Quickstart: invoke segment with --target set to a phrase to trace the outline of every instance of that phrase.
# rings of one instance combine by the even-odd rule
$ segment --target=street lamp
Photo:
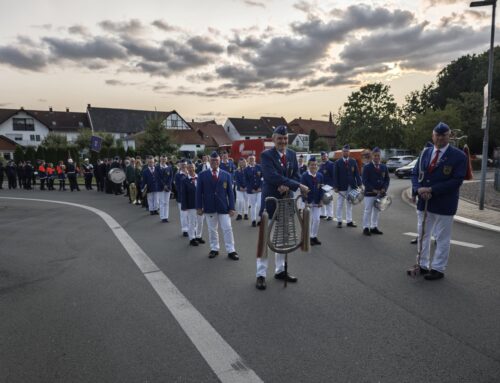
[[[486,0],[484,1],[475,1],[470,3],[470,7],[492,6],[492,15],[491,34],[489,56],[488,81],[487,110],[487,117],[483,140],[482,160],[481,171],[480,194],[479,207],[480,211],[484,209],[485,187],[488,152],[488,139],[491,116],[491,105],[493,66],[493,62],[494,58],[493,54],[494,44],[495,22],[496,4],[497,0]]]

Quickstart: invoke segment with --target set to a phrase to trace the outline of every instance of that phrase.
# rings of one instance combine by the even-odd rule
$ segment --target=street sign
[[[486,129],[487,121],[487,117],[485,113],[482,118],[482,120],[481,129],[484,130]]]

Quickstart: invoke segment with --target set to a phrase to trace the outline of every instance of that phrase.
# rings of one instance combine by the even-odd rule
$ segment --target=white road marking
[[[0,197],[1,199],[18,200],[53,203],[72,206],[91,211],[101,217],[112,231],[150,284],[211,368],[222,383],[252,383],[263,382],[252,369],[247,366],[236,352],[220,335],[213,327],[176,287],[170,280],[155,264],[140,247],[119,224],[114,218],[101,210],[89,206],[68,202],[26,198]]]
[[[450,243],[456,245],[471,248],[476,249],[484,247],[483,245],[473,244],[473,243],[451,240]],[[402,234],[410,236],[414,237],[417,237],[418,235],[417,233],[409,232],[405,233]],[[432,239],[435,239],[433,236]]]

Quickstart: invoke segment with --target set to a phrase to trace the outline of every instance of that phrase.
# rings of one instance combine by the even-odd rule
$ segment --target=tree
[[[24,152],[21,146],[20,145],[16,145],[16,146],[14,154],[14,159],[15,163],[18,163],[19,161],[23,161],[25,158]]]
[[[52,132],[49,132],[41,144],[44,148],[46,148],[61,149],[59,148],[65,149],[68,145],[67,138],[65,135]]]
[[[330,147],[327,141],[321,138],[320,138],[315,141],[314,150],[317,151],[329,151],[330,149]]]
[[[92,134],[92,130],[88,128],[84,128],[79,130],[79,134],[75,141],[75,146],[80,150],[87,149],[90,147],[90,143]]]
[[[39,160],[45,160],[46,156],[46,152],[44,147],[41,145],[39,145],[36,151],[36,159]]]
[[[344,105],[340,115],[340,123],[337,141],[343,143],[348,143],[356,147],[370,147],[379,146],[385,148],[402,146],[403,141],[401,136],[402,130],[401,113],[390,91],[389,86],[378,83],[372,83],[361,87],[359,91],[354,92],[348,97],[348,101]]]
[[[310,151],[314,151],[315,147],[315,143],[318,138],[318,136],[317,132],[313,129],[311,129],[309,136],[309,149]]]
[[[171,144],[169,133],[163,125],[163,120],[159,118],[151,118],[146,121],[146,128],[144,132],[137,136],[138,144],[138,151],[143,155],[157,155],[173,153],[176,149],[175,145]]]
[[[36,163],[36,151],[33,146],[28,146],[26,149],[24,156],[24,160],[27,161],[31,161],[32,165]]]

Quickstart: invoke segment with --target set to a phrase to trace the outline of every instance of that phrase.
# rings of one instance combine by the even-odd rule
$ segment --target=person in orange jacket
[[[49,163],[46,168],[48,190],[54,190],[53,184],[54,185],[55,170],[52,163]]]
[[[45,190],[45,183],[47,178],[46,169],[46,165],[44,160],[41,160],[38,169],[38,174],[40,181],[40,190]]]

